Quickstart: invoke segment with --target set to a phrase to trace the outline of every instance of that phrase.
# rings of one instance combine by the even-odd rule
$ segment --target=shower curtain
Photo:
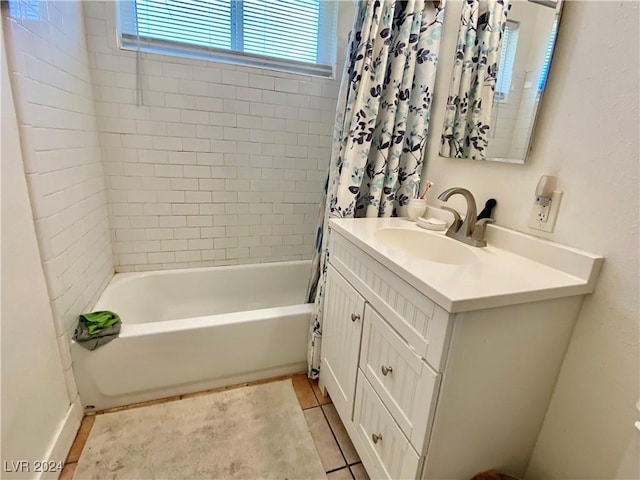
[[[361,0],[356,3],[356,13],[343,74],[334,127],[332,151],[324,195],[320,207],[311,276],[308,291],[308,301],[314,304],[308,351],[308,375],[312,378],[319,376],[324,278],[328,259],[326,247],[328,218],[383,217],[397,215],[399,208],[407,203],[415,185],[419,183],[428,128],[444,11],[444,1],[417,0],[413,1],[379,0]]]
[[[440,154],[445,157],[464,158],[479,160],[485,159],[489,132],[502,38],[507,18],[508,0],[465,0],[463,7],[457,44],[455,62],[445,115]]]

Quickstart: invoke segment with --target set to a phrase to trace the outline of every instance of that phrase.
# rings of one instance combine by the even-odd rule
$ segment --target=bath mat
[[[138,480],[153,479],[305,479],[326,479],[322,465],[290,380],[277,382],[234,389],[151,406],[98,415],[93,426],[74,475],[75,480],[104,479]]]

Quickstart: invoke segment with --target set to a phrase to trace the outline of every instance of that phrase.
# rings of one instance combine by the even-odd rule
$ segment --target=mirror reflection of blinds
[[[511,20],[507,20],[503,34],[502,43],[498,67],[498,72],[494,96],[494,101],[504,103],[508,102],[508,96],[511,86],[514,63],[519,31],[519,23]]]
[[[542,69],[538,85],[538,91],[541,92],[544,88],[546,84],[547,79],[556,38],[558,22],[557,16],[552,26],[551,31],[547,45]]]
[[[117,2],[119,11],[119,30],[122,48],[138,49],[138,34],[142,50],[217,60],[331,77],[335,60],[336,19],[337,5],[336,1],[314,0],[128,0]]]
[[[8,4],[11,17],[26,20],[33,20],[40,21],[40,0],[9,0]]]

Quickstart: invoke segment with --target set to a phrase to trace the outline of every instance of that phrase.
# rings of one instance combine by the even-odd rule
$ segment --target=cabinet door
[[[333,267],[329,266],[327,276],[324,302],[321,353],[321,380],[328,390],[336,409],[344,421],[351,420],[352,416],[362,328],[364,311],[364,300],[358,293]]]

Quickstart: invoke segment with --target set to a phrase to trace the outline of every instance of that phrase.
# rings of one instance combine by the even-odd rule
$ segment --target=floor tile
[[[64,467],[58,478],[58,480],[72,480],[77,466],[78,465],[75,461],[74,463],[67,463]]]
[[[330,480],[353,480],[353,478],[350,472],[349,468],[345,468],[338,470],[328,473],[327,474],[327,479]]]
[[[305,373],[292,376],[292,380],[293,386],[302,410],[318,406],[318,402],[311,386]]]
[[[362,463],[360,463],[350,466],[351,472],[355,480],[369,480],[369,476],[366,471]]]
[[[333,404],[332,404],[322,406],[322,407],[331,429],[346,460],[349,465],[359,462],[361,461],[337,412]]]
[[[319,386],[318,383],[318,379],[309,380],[312,387],[314,393],[319,404],[322,405],[331,404],[332,402],[329,396],[327,395],[328,396],[323,395],[322,391]]]
[[[70,450],[65,463],[70,463],[77,462],[84,447],[92,427],[95,421],[95,415],[86,415],[83,419]]]
[[[325,471],[335,470],[346,466],[346,462],[341,452],[324,415],[320,407],[308,409],[303,412],[320,458]]]

